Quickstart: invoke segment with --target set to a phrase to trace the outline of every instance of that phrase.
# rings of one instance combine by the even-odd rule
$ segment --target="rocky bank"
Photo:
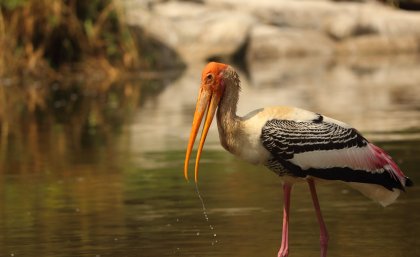
[[[254,62],[275,60],[284,57],[377,55],[407,53],[416,53],[420,51],[420,13],[400,10],[373,1],[361,2],[337,2],[322,0],[286,0],[282,1],[262,0],[157,1],[148,0],[125,0],[124,5],[128,24],[134,28],[139,28],[146,34],[176,52],[185,63],[215,59],[224,59],[239,58],[249,64]]]

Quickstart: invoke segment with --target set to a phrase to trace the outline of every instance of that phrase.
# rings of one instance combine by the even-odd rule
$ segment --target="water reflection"
[[[260,167],[255,167],[239,161],[220,149],[216,127],[212,126],[202,161],[200,188],[207,207],[209,222],[204,219],[200,203],[192,183],[184,183],[182,172],[185,146],[191,123],[202,64],[196,64],[185,71],[182,76],[143,81],[135,80],[92,86],[82,82],[50,85],[30,84],[0,86],[0,232],[0,256],[272,256],[276,255],[280,241],[282,196],[279,181],[275,175]],[[355,125],[388,151],[415,182],[420,180],[420,175],[417,171],[420,164],[420,82],[419,63],[414,57],[371,60],[293,60],[250,66],[247,74],[241,73],[243,87],[239,109],[242,114],[262,106],[285,104],[303,107],[330,115]],[[330,256],[420,256],[420,214],[419,210],[420,188],[416,185],[395,204],[384,209],[343,185],[334,183],[319,187],[319,196],[331,237]],[[315,256],[319,254],[318,227],[306,185],[296,185],[292,200],[290,247],[292,256]]]

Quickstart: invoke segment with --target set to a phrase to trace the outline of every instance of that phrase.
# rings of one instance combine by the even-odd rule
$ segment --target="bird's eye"
[[[209,82],[213,80],[213,74],[209,73],[210,74],[207,74],[206,78],[206,82]]]

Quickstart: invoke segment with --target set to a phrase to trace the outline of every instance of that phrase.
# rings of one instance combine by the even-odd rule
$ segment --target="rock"
[[[266,88],[277,87],[294,87],[294,85],[307,84],[314,83],[310,81],[327,72],[328,68],[333,61],[332,61],[330,56],[310,56],[312,57],[300,58],[291,58],[267,59],[248,63],[249,75],[252,87]]]
[[[334,44],[329,38],[322,34],[312,30],[308,30],[287,28],[280,28],[275,26],[265,25],[259,25],[253,29],[250,35],[250,40],[246,57],[248,62],[252,62],[265,59],[277,59],[285,57],[298,57],[314,55],[330,55],[334,53]]]
[[[372,54],[391,54],[410,53],[414,53],[419,51],[420,47],[420,38],[417,36],[401,36],[396,38],[387,36],[375,35],[368,36],[358,37],[352,38],[337,44],[336,49],[337,54],[344,55],[350,55],[357,54],[361,55]]]
[[[369,53],[373,54],[419,52],[420,25],[420,13],[399,10],[374,2],[338,2],[323,0],[285,0],[281,1],[265,0],[199,0],[195,1],[135,0],[126,0],[127,22],[133,26],[140,27],[152,38],[173,49],[186,62],[204,61],[216,57],[231,57],[239,51],[250,62],[259,60],[301,56],[349,55]]]
[[[218,10],[204,5],[191,2],[166,2],[152,6],[152,10],[148,11],[140,9],[130,14],[127,21],[130,25],[140,26],[146,30],[154,37],[163,43],[173,47],[180,54],[182,58],[188,62],[223,56],[231,56],[244,44],[250,28],[255,21],[253,17],[247,14],[236,11],[228,11]]]
[[[281,27],[289,27],[305,29],[322,29],[325,19],[336,15],[338,9],[337,4],[329,1],[302,0],[296,1],[290,1],[254,0],[244,0],[240,1],[234,0],[210,0],[206,3],[220,9],[223,8],[228,8],[250,13],[258,19],[260,23],[273,25]]]
[[[340,41],[347,39],[351,37],[356,36],[363,34],[374,34],[378,32],[373,28],[367,25],[368,26],[363,26],[360,24],[360,20],[352,15],[341,15],[337,17],[331,17],[330,20],[327,20],[324,26],[324,29],[327,35],[328,35],[335,40]]]
[[[353,4],[343,9],[338,9],[337,15],[331,17],[324,23],[324,30],[335,39],[342,40],[352,37],[358,37],[364,35],[370,35],[375,34],[387,37],[395,37],[413,35],[420,35],[420,26],[415,25],[420,23],[420,14],[393,9],[379,4],[359,4],[358,6]]]

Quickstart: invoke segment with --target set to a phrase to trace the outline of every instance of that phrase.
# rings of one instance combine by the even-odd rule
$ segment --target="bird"
[[[393,203],[405,188],[413,185],[412,181],[406,176],[386,152],[366,139],[359,131],[347,124],[321,114],[294,107],[286,106],[268,107],[257,109],[242,117],[236,114],[241,86],[238,74],[232,66],[223,63],[209,62],[202,71],[201,81],[185,158],[184,169],[184,178],[188,181],[188,166],[193,147],[203,120],[204,122],[195,160],[194,181],[198,182],[199,163],[206,138],[213,119],[216,114],[219,137],[222,146],[229,152],[243,160],[253,164],[266,166],[270,170],[280,176],[282,182],[283,196],[283,219],[281,244],[277,257],[287,257],[289,253],[288,239],[290,202],[292,188],[295,183],[302,182],[308,183],[309,188],[320,230],[320,257],[326,257],[329,237],[321,211],[316,189],[316,183],[327,180],[342,181],[348,184],[369,198],[384,206]]]

